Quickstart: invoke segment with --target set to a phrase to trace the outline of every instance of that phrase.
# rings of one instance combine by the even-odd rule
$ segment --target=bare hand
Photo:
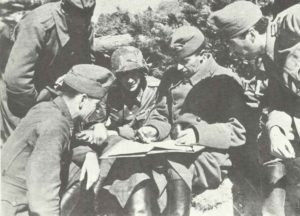
[[[67,74],[65,74],[61,76],[55,81],[54,88],[55,89],[56,89],[62,86],[63,84],[64,79],[66,75]]]
[[[145,126],[143,127],[142,127],[137,131],[137,135],[140,140],[141,141],[145,143],[149,143],[157,140],[157,138],[158,132],[156,128],[149,126]]]
[[[196,135],[193,129],[191,128],[189,128],[178,132],[177,138],[176,140],[178,144],[185,145],[189,145],[196,144],[197,140],[196,139]]]
[[[82,140],[88,142],[92,144],[100,145],[107,139],[108,135],[107,129],[103,123],[98,123],[94,125],[93,125],[91,129],[82,131],[77,134],[76,133],[76,138],[80,140]]]
[[[84,177],[87,176],[86,190],[89,190],[97,181],[99,177],[100,171],[97,154],[93,152],[88,152],[86,155],[84,163],[81,170],[80,181],[82,181],[86,178]]]
[[[299,12],[300,8],[300,7],[297,3],[296,5],[292,6],[281,12],[277,14],[277,15],[273,21],[272,20],[271,27],[271,35],[276,37],[280,35],[282,28],[285,28],[284,24],[282,23],[286,20],[295,20],[292,18],[293,14],[297,14]]]
[[[293,147],[290,142],[284,134],[280,131],[279,127],[276,126],[272,128],[269,135],[270,137],[270,142],[271,154],[276,157],[278,158],[285,159],[295,158],[295,152]]]

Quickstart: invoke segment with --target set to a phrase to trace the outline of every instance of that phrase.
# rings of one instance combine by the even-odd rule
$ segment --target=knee
[[[223,178],[223,174],[221,169],[221,165],[217,159],[212,153],[208,152],[203,152],[194,162],[191,166],[190,169],[193,175],[193,186],[204,188],[214,188],[218,187],[220,183],[221,183]]]
[[[263,167],[264,175],[264,182],[269,185],[272,185],[283,184],[286,174],[286,168],[284,164],[282,163],[275,163]]]

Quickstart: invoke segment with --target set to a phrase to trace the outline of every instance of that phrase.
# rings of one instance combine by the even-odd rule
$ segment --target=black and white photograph
[[[0,88],[1,210],[0,216],[300,216],[300,0],[0,0]]]

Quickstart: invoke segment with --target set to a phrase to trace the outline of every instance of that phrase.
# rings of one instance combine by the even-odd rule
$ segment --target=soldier
[[[154,107],[157,94],[157,89],[160,82],[159,80],[152,76],[147,76],[148,68],[140,50],[131,46],[125,46],[114,51],[111,57],[111,65],[112,71],[116,76],[116,83],[110,90],[108,95],[107,112],[108,119],[106,124],[107,130],[116,131],[118,135],[124,138],[133,140],[136,139],[136,130],[140,128],[145,122],[150,112]],[[83,132],[78,136],[82,139],[89,140],[100,140],[96,137],[100,135],[98,129],[98,135],[94,129],[94,132],[88,130]]]
[[[220,66],[216,63],[212,55],[205,50],[205,40],[203,34],[195,27],[187,26],[177,29],[173,34],[171,40],[171,46],[174,50],[177,67],[171,69],[165,73],[163,78],[159,87],[158,100],[155,108],[151,113],[144,127],[138,130],[140,137],[145,141],[163,140],[169,136],[180,144],[185,145],[190,145],[197,144],[205,146],[205,151],[187,157],[181,154],[175,154],[167,156],[168,161],[168,165],[166,165],[168,182],[167,186],[168,202],[166,211],[167,215],[189,215],[191,199],[191,190],[192,186],[199,187],[202,189],[217,187],[221,182],[231,163],[228,152],[229,147],[239,146],[245,144],[245,129],[243,125],[243,116],[245,109],[245,100],[241,83],[237,75],[230,70]]]
[[[4,78],[6,85],[6,93],[1,101],[1,113],[2,117],[1,128],[1,138],[4,142],[17,125],[20,117],[24,116],[30,108],[38,102],[44,100],[49,100],[51,97],[51,89],[57,79],[68,71],[74,64],[91,63],[92,28],[90,22],[95,5],[95,0],[61,0],[60,2],[50,3],[43,5],[28,13],[21,21],[15,29],[16,38],[5,69]]]
[[[300,4],[295,5],[281,12],[276,19],[276,23],[272,24],[268,19],[262,16],[259,6],[247,1],[238,1],[227,6],[223,9],[212,13],[209,19],[209,23],[216,28],[220,36],[226,40],[233,51],[246,58],[251,59],[258,57],[262,57],[264,65],[269,77],[268,119],[266,125],[266,130],[270,141],[268,146],[264,150],[264,155],[269,157],[263,158],[266,184],[265,191],[265,198],[262,211],[263,215],[285,215],[284,209],[286,193],[285,189],[287,180],[291,183],[299,183],[299,174],[298,170],[299,162],[299,131],[300,127],[299,118],[299,90],[300,48],[300,34],[299,30],[300,26]],[[295,201],[299,200],[299,196],[296,200]]]
[[[33,107],[22,120],[3,147],[1,164],[2,166],[2,192],[1,196],[2,210],[2,215],[18,215],[28,211],[30,215],[69,215],[67,211],[72,211],[76,202],[70,204],[65,196],[70,196],[65,192],[71,180],[66,178],[68,174],[68,168],[70,164],[70,153],[73,147],[70,143],[74,127],[75,122],[84,122],[93,114],[101,100],[105,103],[107,91],[114,80],[113,74],[103,67],[85,64],[81,64],[72,67],[69,72],[64,78],[62,89],[62,94],[52,101],[40,103]],[[91,187],[98,178],[99,172],[98,157],[94,152],[88,152],[85,157],[85,162],[82,169],[81,178],[82,181],[87,173],[87,189]]]
[[[101,123],[94,125],[94,129],[82,131],[77,137],[83,140],[96,143],[103,140],[103,134],[107,133],[109,137],[113,130],[122,138],[136,140],[136,132],[146,121],[150,112],[154,107],[157,96],[157,88],[159,84],[159,80],[151,76],[146,75],[148,68],[140,50],[131,46],[126,46],[118,49],[111,55],[111,67],[117,79],[115,84],[110,90],[108,96],[107,110],[108,122],[107,126],[108,132],[103,127],[100,131]],[[133,176],[127,181],[125,180],[137,166],[142,164],[139,159],[135,158],[131,160],[104,160],[100,160],[101,176],[106,177],[105,171],[109,171],[113,165],[113,169],[110,173],[107,181],[114,178],[111,173],[115,173],[123,179],[123,181],[114,183],[116,185],[111,186],[112,190],[108,189],[112,194],[126,191],[125,193],[129,195],[132,187],[128,187],[127,192],[125,187],[132,181],[133,186],[137,182],[144,180],[144,176],[140,177]],[[119,211],[118,214],[126,212],[130,215],[137,215],[142,206],[144,211],[150,211],[150,202],[144,193],[147,190],[136,190],[131,196],[121,201],[122,210],[117,203],[113,204],[114,198],[105,191],[98,200],[101,207],[101,211],[107,214],[112,211]],[[116,139],[109,138],[109,145],[113,145]],[[148,202],[144,202],[145,206],[141,204],[145,198]],[[120,165],[126,166],[124,170]],[[145,171],[144,167],[138,169]],[[124,205],[127,201],[131,204]],[[118,142],[121,139],[116,138]],[[146,182],[142,184],[148,185]],[[111,187],[107,185],[106,188]]]
[[[112,129],[117,130],[118,134],[123,137],[129,139],[135,139],[136,136],[135,131],[141,127],[145,122],[149,114],[155,103],[157,90],[160,81],[152,76],[147,76],[148,68],[140,50],[134,47],[129,46],[117,49],[112,55],[111,60],[112,72],[114,72],[117,78],[117,82],[115,88],[112,88],[108,97],[108,111],[110,124],[109,128]]]

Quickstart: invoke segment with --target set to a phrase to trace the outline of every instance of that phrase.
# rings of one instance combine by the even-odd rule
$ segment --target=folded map
[[[121,140],[109,149],[100,157],[101,159],[110,158],[134,157],[143,157],[147,155],[155,154],[172,153],[193,153],[198,152],[204,149],[204,146],[198,145],[193,145],[189,146],[185,145],[180,145],[174,140],[170,140],[158,142],[147,143],[147,144],[134,141],[130,140]]]

